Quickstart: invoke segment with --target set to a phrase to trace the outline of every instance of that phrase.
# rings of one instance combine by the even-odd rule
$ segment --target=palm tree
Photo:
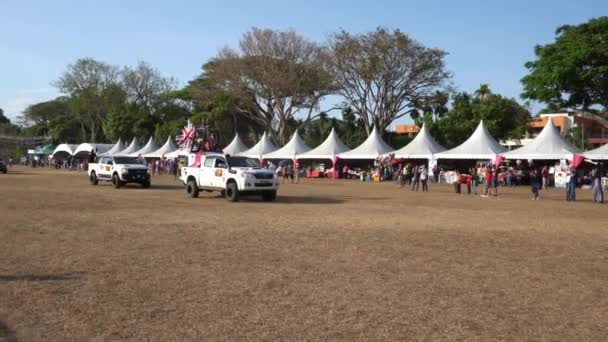
[[[490,84],[485,83],[483,84],[481,84],[479,89],[475,91],[475,97],[479,99],[481,101],[485,101],[490,94],[492,93],[490,88],[489,85]]]

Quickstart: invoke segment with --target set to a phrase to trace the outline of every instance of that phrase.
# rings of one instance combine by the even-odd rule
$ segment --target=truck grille
[[[271,179],[273,178],[273,174],[271,173],[254,173],[255,178],[258,179]]]
[[[274,185],[271,183],[255,183],[255,186],[258,187],[270,187]]]

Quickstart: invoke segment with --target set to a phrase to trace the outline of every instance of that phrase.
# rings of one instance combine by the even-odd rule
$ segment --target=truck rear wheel
[[[98,185],[98,181],[95,171],[91,172],[89,179],[90,177],[90,184],[93,185]]]
[[[186,186],[186,191],[189,197],[193,198],[197,198],[199,194],[199,189],[197,184],[196,181],[192,180],[189,180]]]
[[[225,192],[225,197],[228,201],[233,202],[237,202],[239,199],[239,194],[237,184],[234,182],[230,182],[229,184],[228,182]]]
[[[112,184],[114,188],[118,189],[123,185],[122,182],[119,177],[118,174],[114,174],[112,177]]]
[[[276,190],[269,190],[267,191],[263,191],[262,194],[262,199],[265,201],[274,201],[276,198],[277,193]]]

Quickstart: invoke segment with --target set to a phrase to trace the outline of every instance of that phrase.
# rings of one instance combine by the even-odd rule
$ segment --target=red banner
[[[496,160],[495,158],[494,165],[495,167],[499,167],[505,159],[505,157],[501,155],[496,155]]]
[[[578,168],[582,163],[584,160],[584,156],[578,154],[574,154],[573,156],[572,165],[574,168]]]

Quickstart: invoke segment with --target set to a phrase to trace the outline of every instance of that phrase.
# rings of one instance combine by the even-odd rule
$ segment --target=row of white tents
[[[114,155],[129,156],[142,156],[146,158],[159,158],[163,157],[170,158],[175,158],[182,154],[178,149],[170,136],[167,140],[160,148],[151,137],[143,147],[139,143],[135,137],[129,145],[125,145],[120,138],[116,144],[100,144],[84,143],[79,145],[61,144],[56,147],[52,155],[53,157],[61,159],[70,156],[78,158],[84,158],[88,157],[91,151],[95,150],[98,156],[110,156]]]
[[[439,144],[431,135],[427,127],[423,125],[420,131],[412,141],[401,149],[395,150],[384,141],[375,128],[365,141],[355,149],[349,149],[339,138],[333,129],[324,142],[314,149],[308,146],[296,131],[288,143],[280,148],[274,145],[266,132],[253,147],[248,148],[237,134],[229,145],[223,149],[224,153],[263,160],[282,159],[352,159],[368,160],[391,154],[398,159],[426,159],[433,163],[440,159],[461,160],[492,160],[501,155],[508,159],[543,160],[557,160],[572,159],[574,154],[581,153],[578,149],[567,142],[560,135],[550,119],[541,132],[531,143],[509,152],[493,138],[482,121],[468,139],[460,145],[448,150]],[[141,156],[148,158],[174,158],[187,153],[178,149],[170,136],[162,147],[158,147],[151,137],[144,146],[138,145],[136,138],[126,147],[120,139],[116,144],[92,144],[86,143],[78,145],[61,144],[55,149],[53,156],[66,156],[85,157],[95,148],[97,155],[118,155]],[[608,160],[608,145],[583,153],[586,158],[597,160]]]

